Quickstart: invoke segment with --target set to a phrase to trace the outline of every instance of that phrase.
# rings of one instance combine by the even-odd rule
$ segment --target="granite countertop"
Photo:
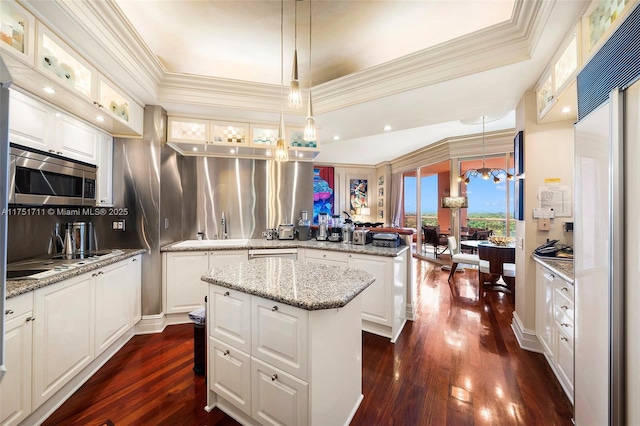
[[[6,297],[7,299],[71,278],[106,266],[146,252],[144,249],[121,249],[113,251],[117,254],[113,256],[103,259],[72,269],[54,274],[41,279],[19,279],[6,281]]]
[[[266,249],[304,248],[373,255],[391,257],[396,257],[408,250],[410,246],[404,245],[395,248],[375,247],[371,244],[364,245],[344,244],[340,242],[317,241],[314,239],[306,241],[294,240],[268,240],[264,239],[238,240],[230,240],[205,240],[191,246],[176,246],[183,242],[177,242],[161,247],[161,252],[200,251],[225,250],[234,250],[247,249],[249,250]],[[210,241],[210,246],[206,243]]]
[[[310,263],[281,258],[262,258],[236,264],[214,268],[201,278],[204,281],[265,298],[307,310],[317,310],[337,308],[343,307],[376,280],[371,274],[359,269]]]
[[[571,284],[575,283],[574,282],[574,264],[573,259],[561,259],[550,257],[545,257],[535,255],[531,255],[535,261],[551,270],[553,272],[557,274],[564,280]]]

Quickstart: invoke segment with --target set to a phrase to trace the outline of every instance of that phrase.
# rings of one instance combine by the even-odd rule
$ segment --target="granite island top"
[[[375,247],[371,244],[364,245],[344,244],[340,242],[318,241],[314,239],[306,241],[294,240],[274,240],[258,239],[240,240],[233,239],[229,240],[206,240],[200,241],[192,246],[177,246],[185,241],[176,242],[161,247],[161,252],[200,251],[229,250],[235,250],[246,249],[251,250],[268,249],[304,248],[373,255],[391,257],[396,257],[408,250],[410,246],[404,245],[395,248],[379,247]]]
[[[564,280],[571,284],[575,283],[574,282],[574,264],[573,259],[561,259],[549,257],[538,256],[534,254],[532,256],[535,261],[551,270],[553,272],[557,274]]]
[[[282,258],[262,258],[225,266],[212,268],[207,274],[202,277],[203,281],[265,298],[307,310],[317,310],[337,308],[343,307],[374,282],[375,278],[371,274],[359,269],[331,265],[317,264]]]
[[[126,259],[146,252],[144,249],[114,249],[113,255],[104,257],[99,260],[68,270],[59,272],[40,279],[12,279],[6,281],[6,297],[7,299],[65,280]]]

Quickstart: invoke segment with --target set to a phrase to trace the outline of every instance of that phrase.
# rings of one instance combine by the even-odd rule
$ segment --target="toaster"
[[[282,224],[278,226],[277,237],[280,240],[293,240],[294,238],[294,225],[292,224]]]
[[[372,241],[372,235],[368,229],[355,229],[353,232],[352,244],[359,245],[363,245],[370,244]]]

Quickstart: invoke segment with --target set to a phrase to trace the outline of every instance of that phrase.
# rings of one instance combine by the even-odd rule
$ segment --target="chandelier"
[[[494,183],[499,183],[500,181],[499,175],[505,174],[508,180],[514,180],[514,175],[510,174],[505,169],[485,167],[485,126],[486,116],[482,116],[482,167],[477,169],[470,169],[458,176],[457,181],[467,184],[470,182],[470,178],[480,177],[485,180],[493,179]]]

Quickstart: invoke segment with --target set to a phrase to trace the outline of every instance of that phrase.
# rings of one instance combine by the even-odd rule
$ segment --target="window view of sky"
[[[506,213],[506,183],[504,182],[497,184],[490,180],[485,180],[479,178],[472,178],[466,189],[469,200],[468,213]],[[422,178],[421,185],[421,207],[422,213],[436,213],[442,194],[438,194],[437,175]],[[404,200],[406,214],[416,213],[416,178],[405,177]],[[510,186],[513,191],[513,183],[509,182]]]

